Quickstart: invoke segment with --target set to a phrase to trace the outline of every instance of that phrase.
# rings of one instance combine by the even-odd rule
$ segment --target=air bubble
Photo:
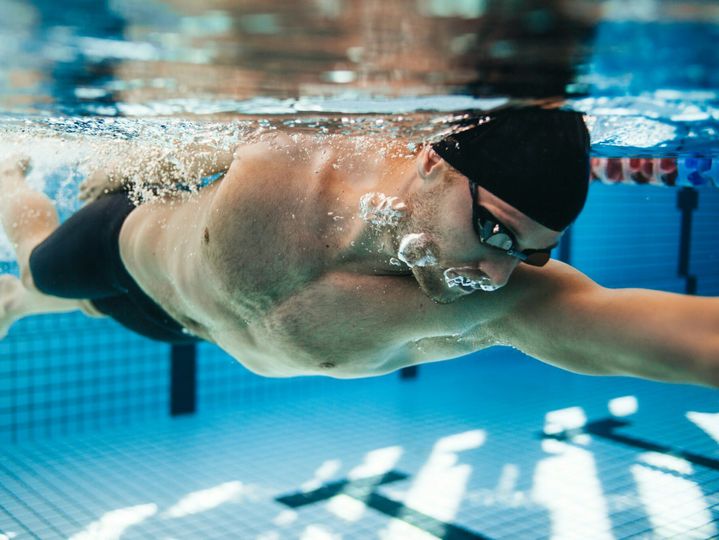
[[[397,197],[389,197],[382,193],[374,192],[364,194],[360,199],[360,204],[359,215],[364,221],[377,226],[393,226],[398,224],[406,215],[406,204]]]
[[[404,236],[400,242],[397,257],[408,266],[412,268],[416,266],[421,267],[436,266],[437,260],[431,248],[431,237],[426,234],[413,233]]]

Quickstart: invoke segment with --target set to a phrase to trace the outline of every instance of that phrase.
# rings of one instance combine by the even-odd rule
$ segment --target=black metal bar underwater
[[[693,213],[698,207],[699,194],[695,188],[689,187],[683,187],[677,194],[677,207],[681,212],[680,241],[679,245],[678,274],[686,280],[685,293],[693,295],[697,293],[697,280],[696,276],[692,275],[689,270],[691,255],[692,227]]]
[[[170,415],[175,416],[186,414],[192,414],[196,412],[197,394],[197,347],[193,344],[188,345],[172,345],[171,350],[170,400]]]

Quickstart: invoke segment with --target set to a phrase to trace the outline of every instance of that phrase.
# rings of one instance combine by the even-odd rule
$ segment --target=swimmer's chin
[[[458,295],[456,294],[428,295],[431,300],[436,303],[441,304],[449,304],[453,303],[466,296],[473,293],[463,293]]]

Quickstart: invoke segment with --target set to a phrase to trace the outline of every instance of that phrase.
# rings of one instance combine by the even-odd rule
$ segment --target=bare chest
[[[455,316],[453,307],[437,305],[423,295],[412,277],[395,278],[354,275],[350,273],[329,273],[306,287],[242,330],[226,331],[216,337],[219,344],[249,368],[263,374],[281,376],[320,374],[343,378],[362,377],[384,374],[410,365],[456,357],[492,345],[491,334],[480,324],[470,324],[466,319]]]

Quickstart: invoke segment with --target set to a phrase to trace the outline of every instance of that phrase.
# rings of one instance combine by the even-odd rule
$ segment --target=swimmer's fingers
[[[78,199],[84,202],[91,202],[105,195],[123,190],[124,183],[123,179],[114,176],[101,169],[92,172],[79,186]]]
[[[30,156],[24,155],[19,155],[12,158],[17,160],[16,161],[15,165],[24,175],[28,174],[32,166],[32,162]]]
[[[0,161],[0,174],[6,175],[8,174],[19,173],[24,176],[28,173],[31,167],[31,159],[28,155],[22,154],[14,154]]]
[[[98,189],[97,181],[93,173],[90,175],[80,184],[79,189],[78,197],[80,201],[88,202],[96,198],[96,193]]]

